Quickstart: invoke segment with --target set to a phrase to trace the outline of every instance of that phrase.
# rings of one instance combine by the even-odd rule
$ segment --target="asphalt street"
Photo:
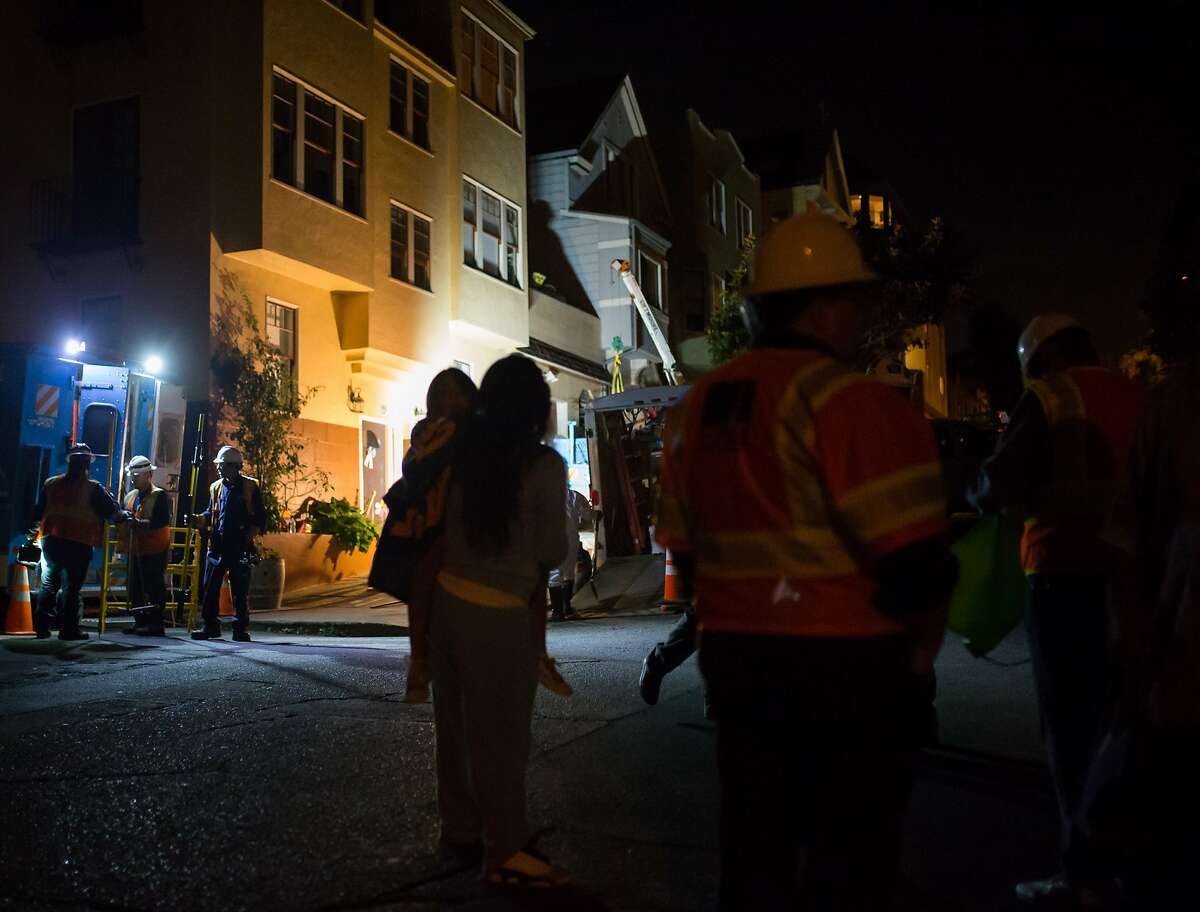
[[[115,633],[80,644],[2,637],[0,645],[0,908],[28,910],[356,910],[499,909],[694,910],[714,908],[718,871],[714,730],[702,715],[701,682],[693,659],[668,678],[658,707],[646,707],[634,687],[643,654],[673,623],[668,616],[571,622],[551,628],[550,650],[577,691],[568,701],[539,690],[528,784],[531,822],[542,831],[540,847],[575,873],[579,887],[565,896],[535,898],[481,895],[475,873],[438,862],[431,706],[402,703],[407,639],[264,636],[246,644],[141,639]],[[1055,865],[1054,805],[1044,771],[1038,764],[1027,666],[981,665],[950,643],[939,667],[945,746],[921,758],[911,809],[899,908],[917,910],[1002,910],[1014,908],[1012,881],[1049,872]],[[1021,642],[1004,654],[1019,663]]]

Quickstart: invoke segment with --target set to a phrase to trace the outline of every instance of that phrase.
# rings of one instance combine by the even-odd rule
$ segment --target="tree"
[[[710,318],[706,332],[710,356],[714,365],[722,364],[748,350],[750,341],[741,313],[741,303],[744,292],[742,287],[749,272],[754,256],[755,240],[754,236],[747,236],[743,241],[738,263],[733,273],[728,278],[719,298],[718,304]]]
[[[260,483],[270,531],[285,530],[289,496],[296,496],[299,489],[328,490],[328,477],[322,469],[309,469],[302,460],[303,442],[292,433],[292,425],[319,387],[298,388],[289,363],[263,335],[250,301],[234,274],[220,269],[217,305],[212,316],[212,339],[211,369],[216,384],[213,411],[216,424],[228,426],[228,436],[242,452],[247,466]]]

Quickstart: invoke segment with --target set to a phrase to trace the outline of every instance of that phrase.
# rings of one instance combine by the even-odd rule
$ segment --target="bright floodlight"
[[[161,373],[164,365],[162,359],[156,355],[151,355],[146,360],[144,365],[146,369],[150,374],[157,375]]]
[[[76,355],[86,350],[86,345],[84,341],[75,339],[71,339],[66,344],[65,349],[68,354]]]

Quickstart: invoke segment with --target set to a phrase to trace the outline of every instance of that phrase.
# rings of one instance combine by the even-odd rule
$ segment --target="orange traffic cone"
[[[235,617],[235,612],[233,604],[230,581],[227,576],[220,589],[219,612],[219,617]]]
[[[4,633],[10,635],[33,635],[32,610],[28,572],[27,566],[17,563],[10,587],[10,598],[6,616]]]
[[[667,549],[665,555],[664,592],[660,607],[663,612],[674,610],[679,601],[677,572],[675,568],[671,551]]]

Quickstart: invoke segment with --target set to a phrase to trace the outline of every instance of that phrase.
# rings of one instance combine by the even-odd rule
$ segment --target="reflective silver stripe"
[[[863,542],[872,543],[891,533],[916,523],[944,515],[945,506],[943,482],[940,463],[933,462],[908,467],[860,486],[848,494],[839,505],[840,511],[847,522]]]
[[[814,578],[849,575],[857,572],[856,566],[837,535],[827,527],[806,526],[783,530],[707,533],[697,542],[698,576],[717,579],[743,579]]]

